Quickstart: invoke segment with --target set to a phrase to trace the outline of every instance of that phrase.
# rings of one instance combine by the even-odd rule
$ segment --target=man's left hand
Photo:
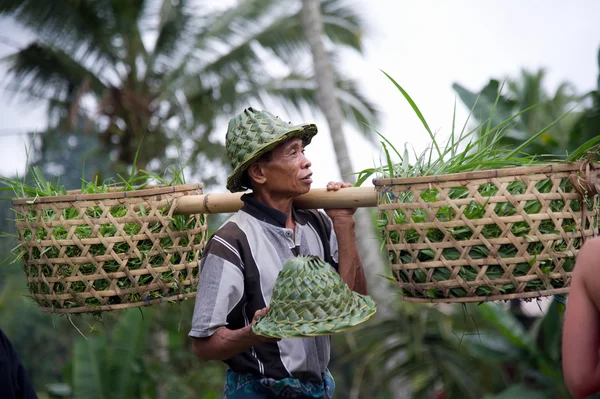
[[[341,208],[339,209],[329,209],[325,210],[328,216],[333,220],[340,218],[346,218],[353,217],[354,213],[356,212],[356,208]],[[326,185],[327,191],[337,191],[343,188],[353,187],[352,183],[346,182],[337,182],[331,181]]]

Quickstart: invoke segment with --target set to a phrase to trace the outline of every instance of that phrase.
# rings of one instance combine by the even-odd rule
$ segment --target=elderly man
[[[366,296],[366,281],[355,240],[353,209],[338,209],[325,211],[294,209],[294,198],[309,192],[312,181],[311,163],[305,156],[304,150],[318,130],[314,124],[291,125],[267,112],[249,108],[230,120],[226,140],[227,154],[233,169],[226,186],[231,192],[252,191],[242,196],[244,206],[218,229],[207,244],[202,260],[202,266],[191,331],[193,352],[204,360],[222,360],[228,365],[224,398],[331,398],[335,385],[327,368],[330,357],[330,337],[316,337],[277,340],[264,338],[253,333],[252,324],[266,314],[277,275],[287,260],[297,255],[316,255],[332,265],[351,289]],[[349,183],[329,182],[326,189],[333,190],[349,187]]]

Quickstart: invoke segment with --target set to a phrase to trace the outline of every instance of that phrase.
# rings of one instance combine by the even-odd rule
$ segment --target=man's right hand
[[[261,318],[266,316],[269,310],[269,309],[268,305],[266,308],[260,309],[255,312],[254,316],[250,325],[250,330],[252,335],[261,343],[277,342],[281,340],[280,338],[269,338],[265,337],[255,334],[252,330],[252,326],[260,320]]]

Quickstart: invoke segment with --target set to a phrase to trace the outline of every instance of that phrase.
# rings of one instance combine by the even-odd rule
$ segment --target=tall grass
[[[538,139],[569,114],[564,114],[539,131],[515,148],[501,146],[502,139],[516,126],[515,120],[524,114],[533,110],[537,105],[531,106],[517,113],[493,127],[492,123],[503,85],[500,89],[488,118],[482,121],[475,127],[467,129],[477,102],[472,107],[460,132],[456,127],[456,103],[454,106],[451,131],[446,143],[440,143],[430,128],[423,114],[411,96],[391,76],[383,72],[400,92],[421,122],[431,141],[424,151],[418,155],[414,150],[412,159],[406,145],[402,154],[387,137],[378,131],[374,131],[381,138],[380,142],[385,158],[381,165],[358,172],[357,186],[363,184],[369,177],[384,178],[401,178],[458,173],[514,167],[545,165],[552,163],[568,163],[587,158],[598,153],[600,136],[589,140],[571,153],[561,158],[551,154],[528,154],[523,150]],[[398,161],[393,160],[394,155]]]

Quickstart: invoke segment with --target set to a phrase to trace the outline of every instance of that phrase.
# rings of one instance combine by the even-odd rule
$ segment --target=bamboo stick
[[[308,193],[297,198],[294,203],[298,208],[307,209],[325,209],[342,208],[377,207],[377,194],[373,187],[349,187],[334,191],[328,191],[324,188],[313,189]],[[179,198],[175,213],[180,214],[200,214],[233,213],[239,210],[243,204],[240,197],[245,193],[212,193],[202,195],[186,196]]]

